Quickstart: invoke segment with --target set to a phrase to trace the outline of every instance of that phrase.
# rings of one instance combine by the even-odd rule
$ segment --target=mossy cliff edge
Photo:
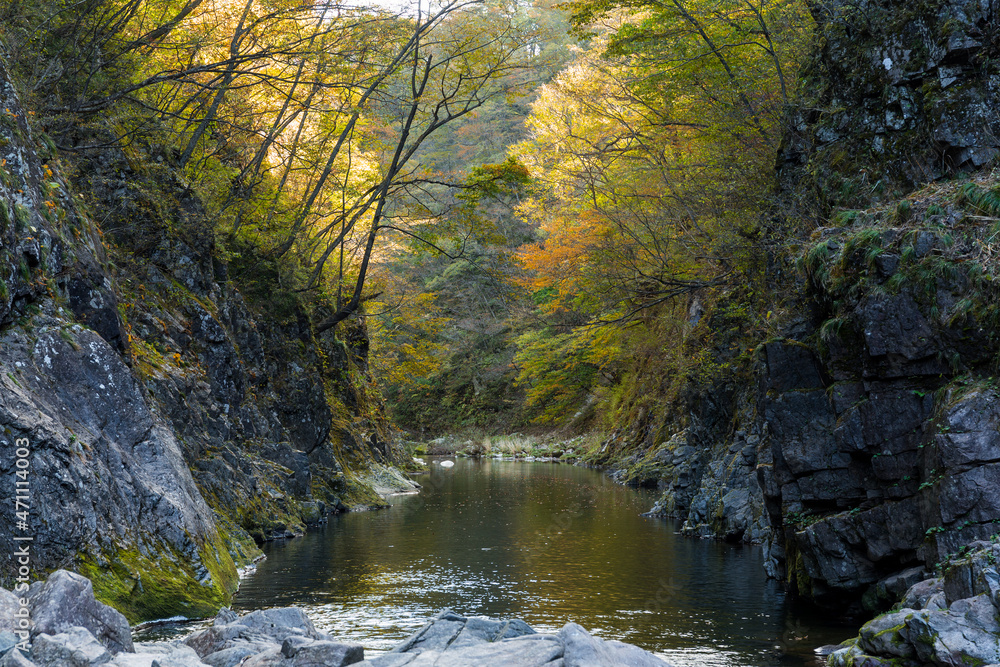
[[[78,570],[93,580],[97,597],[123,611],[131,622],[179,614],[203,617],[225,604],[238,585],[237,568],[259,554],[256,542],[300,533],[328,513],[380,501],[365,480],[372,472],[406,485],[394,466],[403,460],[367,374],[367,335],[362,321],[347,322],[335,333],[314,334],[310,319],[323,303],[309,303],[280,287],[276,265],[254,257],[230,265],[220,259],[202,218],[207,214],[196,195],[180,183],[155,143],[113,149],[100,130],[74,128],[72,159],[60,155],[52,140],[33,126],[7,71],[0,65],[0,342],[0,473],[4,498],[14,498],[18,446],[28,443],[29,512],[24,526],[11,501],[0,512],[0,585],[10,588],[17,574],[14,537],[30,535],[30,569],[35,578],[60,567]]]
[[[1000,533],[1000,409],[997,396],[998,310],[996,242],[1000,217],[1000,74],[995,3],[940,2],[814,3],[818,45],[800,80],[802,105],[790,111],[791,122],[776,169],[777,185],[770,233],[775,235],[767,298],[737,288],[696,295],[691,304],[690,353],[704,362],[675,376],[637,373],[634,392],[621,400],[621,426],[608,437],[593,461],[614,466],[618,478],[662,490],[653,513],[680,518],[687,533],[763,543],[768,551],[767,570],[803,597],[841,610],[884,609],[940,562],[969,543]]]

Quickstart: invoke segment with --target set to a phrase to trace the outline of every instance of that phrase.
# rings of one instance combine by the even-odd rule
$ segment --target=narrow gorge
[[[425,452],[503,457],[502,436],[604,471],[616,482],[656,492],[646,517],[673,522],[684,536],[761,547],[764,577],[780,582],[788,599],[862,628],[858,641],[827,650],[836,666],[972,665],[1000,663],[1000,587],[995,560],[1000,532],[1000,171],[1000,7],[995,0],[674,2],[445,4],[428,14],[384,6],[218,4],[95,0],[89,8],[11,4],[0,18],[0,327],[0,588],[67,570],[89,578],[94,597],[134,623],[171,617],[216,618],[268,542],[299,537],[343,512],[387,507],[389,494],[422,492]]]

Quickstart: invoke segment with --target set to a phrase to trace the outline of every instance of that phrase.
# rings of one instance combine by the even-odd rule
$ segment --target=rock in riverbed
[[[828,663],[832,667],[916,667],[927,665],[962,667],[969,665],[997,665],[1000,661],[1000,575],[997,564],[1000,557],[1000,544],[978,542],[972,544],[973,551],[966,556],[948,561],[943,565],[943,577],[920,582],[910,588],[894,612],[877,617],[861,628],[860,635],[830,655]]]
[[[361,644],[341,642],[316,630],[305,612],[295,607],[260,610],[241,616],[223,608],[212,625],[181,640],[133,645],[124,617],[94,599],[89,580],[79,575],[59,570],[45,582],[32,585],[28,600],[34,624],[30,632],[31,646],[25,657],[16,647],[0,644],[0,667],[339,667],[349,665],[368,667],[432,666],[439,667],[536,667],[669,667],[664,661],[633,645],[595,638],[578,625],[569,622],[555,634],[539,634],[522,621],[462,617],[446,609],[390,652],[366,661]],[[9,593],[0,589],[0,601],[12,602]],[[6,618],[0,618],[0,631],[4,631]]]
[[[606,641],[593,637],[577,624],[568,623],[554,635],[539,634],[521,620],[503,621],[479,618],[465,618],[447,610],[442,612],[421,629],[389,653],[361,663],[358,667],[400,667],[404,666],[465,667],[476,665],[523,667],[547,666],[584,667],[668,667],[664,661],[635,646],[616,641]]]

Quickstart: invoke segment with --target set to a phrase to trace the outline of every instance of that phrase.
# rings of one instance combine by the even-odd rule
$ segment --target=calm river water
[[[762,667],[820,664],[811,656],[814,646],[841,641],[853,633],[791,608],[780,586],[764,577],[760,549],[680,537],[675,523],[638,516],[652,505],[652,495],[616,485],[599,472],[563,464],[459,459],[453,469],[432,464],[430,473],[417,478],[424,488],[420,495],[393,497],[391,509],[333,516],[328,525],[301,538],[264,546],[267,558],[244,583],[233,605],[238,611],[295,604],[304,607],[320,629],[339,638],[362,643],[371,655],[391,648],[444,607],[462,614],[522,619],[541,631],[554,631],[571,619],[601,638],[625,640],[657,653],[675,665]]]

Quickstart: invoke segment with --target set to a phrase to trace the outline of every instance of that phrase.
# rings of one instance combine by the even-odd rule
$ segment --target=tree
[[[442,129],[495,102],[516,98],[530,81],[536,28],[518,5],[480,0],[450,0],[408,16],[331,4],[301,4],[287,0],[204,3],[193,1],[156,12],[146,11],[140,0],[97,0],[76,20],[59,11],[42,21],[58,23],[67,37],[47,42],[45,48],[65,53],[68,44],[87,44],[74,53],[74,86],[61,86],[68,72],[36,75],[36,88],[46,88],[47,109],[54,114],[94,114],[110,108],[152,110],[173,136],[173,153],[186,181],[199,190],[227,247],[238,245],[237,237],[270,244],[269,255],[302,267],[300,289],[333,295],[336,308],[316,326],[321,333],[359,310],[372,260],[379,247],[413,235],[418,222],[441,212],[434,204],[452,184],[423,163],[425,143]],[[123,135],[135,128],[120,123]],[[103,76],[108,85],[92,85]]]
[[[366,316],[373,339],[373,355],[383,369],[384,387],[395,417],[409,429],[434,431],[459,426],[487,426],[516,423],[522,395],[514,385],[514,339],[521,332],[517,320],[523,295],[516,282],[521,271],[513,251],[530,237],[530,229],[515,214],[516,205],[530,188],[525,167],[510,158],[498,164],[473,167],[444,215],[429,220],[412,229],[419,235],[397,245],[393,253],[379,255],[377,279],[372,289],[383,293],[366,308]],[[425,359],[420,376],[406,372],[418,367],[417,359]]]
[[[392,140],[382,147],[379,162],[379,177],[353,206],[339,213],[317,236],[321,238],[336,232],[316,258],[312,281],[318,281],[329,258],[337,251],[343,253],[351,233],[362,219],[370,217],[358,253],[358,267],[349,296],[339,297],[337,311],[317,325],[317,331],[326,331],[357,311],[362,302],[367,272],[379,237],[389,231],[405,235],[413,234],[395,221],[403,219],[408,207],[424,208],[419,197],[432,178],[412,162],[425,141],[443,127],[496,99],[510,94],[526,80],[522,75],[531,56],[525,49],[527,38],[524,28],[513,21],[514,17],[499,7],[485,8],[476,3],[458,5],[453,2],[425,20],[419,13],[413,24],[413,31],[379,84],[370,86],[366,93],[380,102],[380,117],[393,127]],[[336,163],[341,145],[339,141],[296,219],[292,233],[298,233],[307,214]],[[391,76],[404,63],[407,80],[401,87]],[[346,125],[342,138],[352,129],[356,116]]]
[[[529,118],[530,137],[513,149],[537,179],[539,194],[522,205],[522,213],[538,226],[540,239],[521,251],[545,328],[522,339],[520,381],[530,386],[532,399],[551,417],[547,402],[579,402],[599,376],[616,377],[623,355],[612,352],[629,346],[634,333],[595,335],[594,326],[647,327],[655,317],[683,317],[687,307],[673,308],[674,301],[728,285],[762,286],[764,257],[759,226],[769,204],[773,161],[780,141],[790,79],[809,36],[809,15],[803,3],[783,0],[728,0],[722,3],[699,0],[619,0],[581,1],[568,3],[578,31],[590,37],[590,45],[554,81],[543,87]],[[685,326],[663,328],[684,333]]]

